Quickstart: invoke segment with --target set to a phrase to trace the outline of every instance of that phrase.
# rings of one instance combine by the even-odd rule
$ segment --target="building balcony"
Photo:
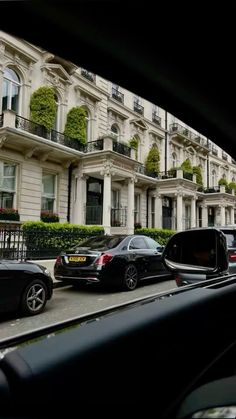
[[[222,159],[226,161],[228,160],[228,157],[227,152],[226,154],[223,150],[222,152]]]
[[[199,135],[193,132],[187,128],[178,123],[174,123],[169,125],[169,129],[170,133],[172,136],[176,136],[186,142],[188,139],[190,144],[191,143],[192,143],[197,146],[197,145],[205,148],[209,150],[209,146],[207,140]]]
[[[88,80],[93,83],[95,83],[96,77],[94,73],[90,72],[89,71],[85,69],[81,69],[81,76],[82,76]]]
[[[156,114],[158,113],[154,112],[152,114],[152,122],[153,122],[158,125],[160,126],[161,124],[161,118]]]
[[[134,102],[133,106],[133,110],[137,113],[141,115],[145,114],[144,113],[144,107],[139,104],[135,102]]]
[[[218,186],[212,186],[208,188],[202,187],[200,187],[198,188],[198,192],[201,192],[205,194],[213,194],[226,193],[231,195],[235,195],[234,190],[233,190],[226,186],[222,185]]]
[[[123,94],[118,90],[114,88],[112,88],[112,98],[119,102],[123,104],[124,102],[124,94]]]

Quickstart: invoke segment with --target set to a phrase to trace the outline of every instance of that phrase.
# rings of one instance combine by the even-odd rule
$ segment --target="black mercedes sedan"
[[[53,281],[50,272],[44,267],[35,263],[12,260],[2,260],[0,262],[0,313],[5,312],[18,311],[23,315],[35,315],[42,312],[48,300],[52,297],[53,289]]]
[[[60,280],[71,284],[86,283],[101,283],[120,286],[125,290],[135,290],[140,280],[171,277],[170,272],[166,270],[162,262],[161,255],[163,248],[160,244],[151,238],[143,235],[102,235],[87,239],[67,252],[63,252],[57,258],[54,267],[54,275],[56,280]]]

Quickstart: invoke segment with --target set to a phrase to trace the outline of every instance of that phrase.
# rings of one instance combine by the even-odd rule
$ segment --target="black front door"
[[[102,225],[103,202],[103,180],[98,179],[90,177],[87,181],[87,192],[86,215],[86,224],[89,225]]]

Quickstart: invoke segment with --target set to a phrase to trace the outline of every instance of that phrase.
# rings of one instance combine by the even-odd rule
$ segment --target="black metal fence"
[[[0,228],[0,258],[7,259],[15,259],[19,260],[34,259],[52,259],[58,256],[62,250],[67,250],[87,238],[96,235],[101,234],[101,231],[78,231],[74,230],[62,231],[23,231],[20,227],[14,229]]]

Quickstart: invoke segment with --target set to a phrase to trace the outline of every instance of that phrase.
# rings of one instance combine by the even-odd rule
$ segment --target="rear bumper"
[[[74,276],[56,275],[55,273],[55,279],[60,281],[64,281],[69,283],[70,282],[74,282],[79,281],[77,282],[92,283],[100,283],[101,281],[101,279],[96,276],[91,275],[89,276]]]

